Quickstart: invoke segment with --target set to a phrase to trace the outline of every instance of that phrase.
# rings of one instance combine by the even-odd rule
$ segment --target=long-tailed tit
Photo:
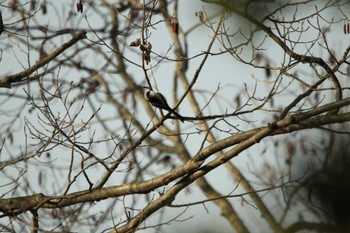
[[[164,96],[160,93],[152,91],[148,91],[145,96],[149,103],[155,107],[166,110],[170,112],[175,115],[175,117],[179,119],[182,122],[184,122],[184,118],[179,114],[172,109],[168,104]]]

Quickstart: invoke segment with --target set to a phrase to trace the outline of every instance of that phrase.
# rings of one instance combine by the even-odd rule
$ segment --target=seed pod
[[[83,4],[81,0],[80,1],[76,3],[77,11],[83,13]]]
[[[33,11],[35,10],[36,2],[37,1],[33,0],[31,1],[30,10]]]
[[[150,53],[150,51],[145,51],[143,54],[143,58],[146,63],[147,66],[151,60]]]
[[[44,14],[44,16],[47,12],[47,8],[46,1],[44,1],[41,5],[42,14]]]
[[[174,17],[171,18],[172,31],[177,35],[178,35],[179,31],[179,25],[177,19]]]

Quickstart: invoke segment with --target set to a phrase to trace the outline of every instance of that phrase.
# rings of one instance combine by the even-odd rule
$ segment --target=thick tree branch
[[[97,201],[109,198],[139,193],[147,193],[165,185],[183,176],[198,170],[199,168],[209,156],[239,143],[239,146],[234,147],[232,150],[219,157],[213,161],[207,164],[205,169],[200,168],[207,173],[214,168],[228,161],[245,149],[259,142],[265,137],[289,133],[294,131],[323,126],[336,123],[350,122],[350,113],[346,113],[335,115],[328,115],[316,116],[333,109],[342,107],[350,104],[350,97],[341,101],[314,109],[304,113],[295,114],[267,126],[245,132],[220,141],[205,148],[185,164],[177,168],[156,178],[143,182],[122,185],[105,188],[95,188],[90,191],[88,190],[69,194],[63,197],[57,196],[46,196],[42,194],[36,194],[31,196],[5,199],[0,200],[0,211],[7,215],[15,215],[32,209],[43,208],[56,208],[68,206],[86,202]]]

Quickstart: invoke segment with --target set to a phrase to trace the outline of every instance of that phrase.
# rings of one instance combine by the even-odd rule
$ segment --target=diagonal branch
[[[63,44],[53,52],[52,53],[36,63],[36,64],[23,71],[19,73],[7,76],[1,79],[0,80],[0,87],[11,88],[12,83],[17,83],[22,82],[27,80],[31,74],[47,64],[54,59],[59,55],[76,43],[80,40],[86,38],[86,32],[81,30],[78,34],[74,35],[74,37],[67,42]]]

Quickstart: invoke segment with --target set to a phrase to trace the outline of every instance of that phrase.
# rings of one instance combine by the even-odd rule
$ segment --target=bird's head
[[[155,92],[151,90],[149,91],[147,91],[145,95],[147,100],[148,100],[153,97],[155,96]]]

